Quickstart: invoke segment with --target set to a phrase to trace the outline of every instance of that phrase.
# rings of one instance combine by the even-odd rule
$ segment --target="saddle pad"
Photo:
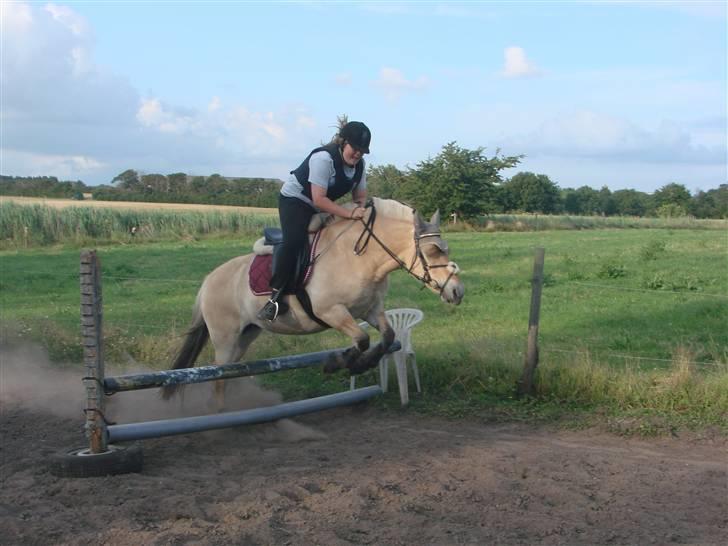
[[[272,274],[272,254],[256,255],[249,269],[249,285],[253,294],[257,296],[266,296],[271,294],[270,281]],[[309,257],[309,264],[305,271],[302,286],[306,285],[312,275],[316,249],[320,236],[320,230],[314,234]]]

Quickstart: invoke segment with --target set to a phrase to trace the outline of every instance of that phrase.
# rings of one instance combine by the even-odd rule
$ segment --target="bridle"
[[[359,219],[364,227],[354,246],[355,255],[362,255],[366,250],[372,237],[400,267],[423,284],[422,288],[428,286],[441,295],[453,276],[460,271],[456,263],[451,261],[446,264],[429,264],[422,251],[422,247],[431,244],[442,248],[443,243],[440,231],[418,234],[416,228],[414,237],[415,251],[412,262],[409,266],[395,253],[374,233],[373,229],[377,212],[372,202],[367,203],[367,208],[372,208],[368,220]],[[438,268],[449,268],[450,273],[442,285],[430,275],[430,270]],[[419,275],[413,270],[419,259],[422,266],[423,275]],[[433,237],[439,238],[441,245],[435,241],[422,243],[421,240]],[[416,212],[413,208],[413,217]]]

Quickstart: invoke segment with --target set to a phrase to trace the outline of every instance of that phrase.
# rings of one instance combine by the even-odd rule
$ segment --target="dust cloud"
[[[63,364],[51,362],[46,351],[41,346],[33,344],[0,346],[0,407],[12,406],[62,417],[78,419],[81,425],[84,418],[85,391],[83,383],[84,368],[81,363]],[[118,393],[105,399],[107,420],[111,422],[126,423],[208,414],[218,412],[213,397],[213,382],[185,386],[178,395],[168,401],[163,400],[156,389]],[[233,411],[275,405],[282,401],[281,394],[263,388],[252,378],[239,378],[226,381],[225,404],[223,411]],[[283,419],[269,426],[253,427],[250,434],[254,438],[291,442],[324,439],[324,434],[289,419]],[[120,375],[120,371],[107,367],[106,376]],[[153,370],[140,367],[123,373],[149,372]]]

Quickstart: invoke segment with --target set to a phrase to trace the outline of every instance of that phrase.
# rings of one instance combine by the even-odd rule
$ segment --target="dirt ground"
[[[337,409],[271,424],[144,441],[144,472],[103,478],[74,479],[53,477],[47,469],[48,456],[84,444],[78,381],[59,371],[43,371],[53,388],[37,397],[40,383],[33,375],[21,376],[13,365],[13,355],[3,354],[0,406],[0,544],[227,545],[399,545],[496,544],[500,545],[663,544],[724,545],[728,536],[727,442],[724,437],[691,434],[659,439],[628,439],[597,431],[564,431],[549,427],[471,419],[454,421],[402,412],[385,412],[368,405]],[[158,417],[179,413],[179,404],[163,405],[153,392],[115,394],[108,412],[115,419],[136,420],[150,410]],[[204,395],[192,391],[184,396],[191,413],[199,411]],[[251,397],[244,386],[231,383],[233,405]],[[259,391],[256,403],[276,403],[277,394]]]

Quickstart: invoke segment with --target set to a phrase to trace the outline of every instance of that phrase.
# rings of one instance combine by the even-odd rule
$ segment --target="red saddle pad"
[[[250,267],[249,274],[249,286],[254,295],[259,296],[271,295],[272,291],[270,287],[270,281],[272,274],[272,254],[265,255],[256,255]],[[309,265],[306,270],[304,275],[303,284],[305,286],[309,280],[312,274],[315,254],[321,231],[319,229],[315,234],[311,243],[311,248],[309,258]]]

